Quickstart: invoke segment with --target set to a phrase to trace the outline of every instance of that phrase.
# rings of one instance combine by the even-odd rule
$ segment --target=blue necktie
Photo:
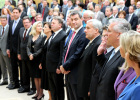
[[[65,45],[65,47],[67,43],[72,32],[72,30],[70,30],[69,34],[66,40]]]
[[[115,55],[115,48],[112,52],[112,53],[109,58],[108,61],[109,62],[111,58]]]
[[[13,35],[16,27],[16,23],[17,23],[15,20],[12,28],[12,35]]]

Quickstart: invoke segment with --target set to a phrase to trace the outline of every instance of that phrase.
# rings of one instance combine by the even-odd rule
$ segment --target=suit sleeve
[[[34,53],[33,52],[33,57],[35,57],[39,55],[40,54],[41,54],[44,44],[44,42],[46,38],[47,37],[43,37],[42,40],[41,44],[42,42],[40,49],[38,50]]]
[[[17,53],[20,54],[20,44],[21,42],[20,35],[22,28],[20,28],[20,31],[18,37],[18,49]]]
[[[27,46],[27,55],[30,56],[32,54],[30,50],[30,47],[31,43],[30,41],[31,39],[30,40],[31,36],[29,36]]]
[[[98,56],[97,54],[96,59],[97,61],[100,66],[103,66],[107,59],[104,54],[104,53]]]
[[[132,29],[136,29],[136,27],[138,23],[138,18],[139,17],[135,16],[133,22],[132,27],[131,25]]]
[[[9,28],[8,36],[7,40],[7,44],[6,48],[10,50],[10,25]]]
[[[85,39],[85,34],[83,34],[80,38],[77,45],[75,52],[63,65],[63,66],[66,71],[71,69],[71,68],[75,66],[72,66],[73,64],[77,62],[80,57],[82,53],[85,48],[86,44],[88,43],[86,37]]]

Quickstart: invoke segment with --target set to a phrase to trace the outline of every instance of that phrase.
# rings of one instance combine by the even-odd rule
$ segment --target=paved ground
[[[27,96],[27,93],[20,93],[20,95],[17,91],[17,89],[11,90],[7,89],[6,86],[8,85],[3,85],[5,86],[0,86],[0,100],[34,100],[30,98],[34,95],[30,96]],[[44,94],[45,94],[44,100],[48,100],[49,96],[48,97],[48,92],[44,90]]]

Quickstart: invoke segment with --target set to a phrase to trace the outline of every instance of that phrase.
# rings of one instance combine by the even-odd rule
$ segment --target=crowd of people
[[[43,90],[47,90],[49,94],[49,100],[65,100],[65,94],[64,87],[66,87],[67,100],[139,100],[140,98],[139,92],[140,92],[140,27],[140,0],[136,4],[135,0],[130,0],[130,5],[128,1],[120,0],[110,2],[109,0],[101,1],[97,4],[90,0],[85,0],[85,3],[80,2],[80,0],[76,0],[75,4],[74,6],[72,0],[63,0],[63,6],[59,5],[57,0],[53,0],[49,7],[47,0],[42,0],[37,6],[33,0],[28,0],[27,7],[23,0],[19,0],[17,7],[11,6],[14,0],[5,0],[5,6],[1,9],[0,24],[0,79],[4,79],[0,82],[0,86],[7,85],[8,90],[18,89],[18,93],[27,93],[27,95],[31,95],[35,94],[31,99],[40,100],[45,97]]]

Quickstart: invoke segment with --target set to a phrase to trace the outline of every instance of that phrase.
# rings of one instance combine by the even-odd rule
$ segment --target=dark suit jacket
[[[63,10],[64,18],[66,21],[66,15],[68,10],[68,6],[67,5],[66,9]],[[70,10],[74,9],[73,5]]]
[[[59,68],[59,67],[61,63],[60,63],[62,60],[63,47],[65,40],[66,34],[63,30],[59,32],[51,41],[51,43],[49,47],[48,48],[46,56],[46,63],[47,71],[50,72],[56,72],[56,69]]]
[[[47,15],[48,16],[49,11],[49,7],[47,6],[45,7],[44,16],[42,16],[43,18],[44,23],[46,20]],[[42,7],[41,14],[43,12],[43,8]]]
[[[129,8],[125,6],[123,9],[124,12],[125,10],[126,14],[129,14],[129,10],[128,12]],[[119,10],[120,12],[120,7]]]
[[[68,81],[72,83],[73,84],[77,84],[77,79],[78,65],[77,67],[79,60],[80,56],[82,55],[83,51],[85,48],[85,47],[89,41],[89,39],[88,41],[85,37],[84,28],[81,28],[76,35],[73,40],[69,49],[69,51],[67,55],[66,61],[63,65],[63,66],[66,71],[70,70],[71,72],[67,75],[68,79]],[[68,48],[68,46],[67,46],[64,51],[63,56],[63,62]]]
[[[95,40],[93,40],[91,44],[84,50],[82,56],[80,58],[78,65],[78,80],[77,85],[78,83],[77,87],[78,91],[77,89],[79,97],[87,97],[88,95],[90,84],[91,80],[92,72],[95,68],[95,66],[97,62],[95,58],[97,54],[97,49],[101,42],[101,36],[97,36],[99,37],[95,38]]]
[[[99,65],[98,62],[97,63],[94,70],[93,71],[91,81],[89,90],[91,95],[90,96],[90,100],[96,100],[96,92],[98,84],[99,76],[102,68],[103,67]],[[108,59],[109,58],[111,54],[114,49],[112,50],[105,55],[106,58]]]
[[[99,77],[97,89],[96,94],[97,92],[96,96],[96,100],[114,100],[115,98],[114,84],[116,79],[119,72],[119,71],[118,67],[122,66],[123,62],[124,64],[124,59],[121,57],[120,52],[119,50],[112,58],[108,61],[104,54],[102,54],[98,56],[97,55],[97,60],[100,65],[100,66],[104,66],[102,68],[102,70]]]
[[[31,44],[33,36],[31,35],[29,35],[27,46],[27,52],[28,56],[32,54],[33,54],[33,57],[37,57],[41,55],[42,49],[44,44],[43,44],[45,39],[43,38],[47,38],[40,35],[39,36],[37,40],[35,41],[34,42],[34,54],[31,50]],[[41,60],[41,59],[40,58],[40,60]]]
[[[133,14],[129,23],[131,24],[131,28],[132,30],[136,30],[136,26],[138,25],[138,17],[134,14]],[[126,20],[128,20],[129,16],[129,14],[126,15]]]
[[[95,7],[96,3],[93,2],[92,4],[95,9]]]
[[[105,6],[101,9],[101,13],[102,11],[105,15],[105,10],[107,6]]]
[[[20,28],[23,27],[22,19],[20,19],[16,27],[13,35],[12,34],[12,28],[14,21],[11,21],[9,25],[9,30],[7,42],[7,49],[8,49],[12,52],[17,53],[18,45],[18,40]]]
[[[23,27],[19,29],[21,30],[20,31],[18,41],[18,54],[22,55],[21,56],[21,59],[24,60],[29,60],[29,58],[27,54],[27,46],[30,30],[31,32],[31,27],[29,31],[27,31],[29,32],[25,34],[27,34],[24,41],[24,34],[25,28]]]
[[[39,2],[37,12],[40,13],[41,13],[41,11],[43,7],[41,6],[44,6],[40,3]]]
[[[20,18],[23,19],[23,17],[27,16],[27,13],[23,11],[21,14]]]

